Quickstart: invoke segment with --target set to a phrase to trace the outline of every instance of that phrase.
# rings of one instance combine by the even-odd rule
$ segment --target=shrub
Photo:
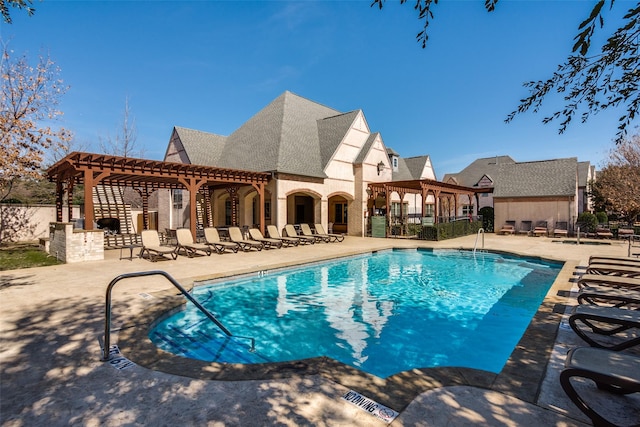
[[[577,225],[582,229],[580,230],[591,232],[595,232],[598,222],[598,218],[593,214],[589,212],[584,212],[579,215],[577,221]]]
[[[482,226],[486,232],[494,232],[494,208],[486,206],[480,209],[478,214],[482,216],[482,220],[483,224]]]
[[[602,224],[606,224],[608,221],[608,217],[606,213],[604,212],[597,212],[595,215],[597,219],[598,223]]]

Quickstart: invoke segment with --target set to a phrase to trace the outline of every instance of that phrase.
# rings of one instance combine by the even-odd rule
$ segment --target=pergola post
[[[63,187],[62,182],[59,178],[56,182],[56,221],[58,222],[62,222],[63,204]]]
[[[238,226],[238,193],[239,187],[234,185],[226,187],[226,191],[230,194],[231,208],[231,218],[232,226]]]
[[[93,230],[94,216],[93,191],[94,183],[94,179],[93,172],[89,169],[84,169],[84,209],[85,219],[84,230]]]
[[[141,193],[143,214],[143,229],[148,230],[149,228],[149,194],[147,186],[146,185]]]
[[[69,179],[67,183],[67,202],[68,218],[68,222],[71,222],[73,215],[73,198],[74,184],[73,179]]]
[[[211,201],[211,188],[207,185],[202,188],[203,195],[204,199],[205,210],[206,220],[206,227],[213,227],[213,211]]]
[[[265,222],[265,209],[264,204],[265,206],[264,191],[264,186],[263,182],[258,184],[253,184],[253,186],[256,190],[258,194],[259,198],[259,214],[260,224],[259,226],[261,232],[264,236],[266,227]]]

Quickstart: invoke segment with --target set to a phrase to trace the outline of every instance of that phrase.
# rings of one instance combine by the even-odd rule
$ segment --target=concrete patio
[[[153,263],[143,259],[119,260],[120,250],[107,251],[106,260],[3,272],[0,276],[0,397],[0,425],[8,427],[42,425],[54,426],[195,425],[273,425],[382,426],[386,423],[340,398],[351,389],[401,412],[391,426],[491,425],[496,426],[574,426],[591,425],[564,395],[557,380],[567,349],[580,343],[561,321],[565,307],[576,303],[568,294],[577,265],[585,265],[591,253],[627,256],[627,242],[613,240],[607,245],[566,245],[549,238],[485,235],[485,249],[502,251],[566,261],[565,267],[545,300],[546,311],[541,318],[550,319],[522,343],[514,364],[533,361],[546,373],[537,380],[520,379],[510,363],[500,375],[485,376],[458,370],[459,378],[445,378],[452,371],[410,373],[385,380],[360,374],[351,369],[282,372],[265,379],[213,380],[178,371],[178,375],[148,368],[137,364],[121,371],[102,361],[100,344],[104,329],[105,292],[108,282],[121,273],[155,270],[165,270],[187,288],[204,279],[263,270],[393,247],[474,248],[475,235],[441,242],[347,237],[344,242],[283,249],[170,260]],[[151,277],[127,280],[116,287],[113,294],[112,343],[119,344],[119,328],[135,329],[143,312],[155,305],[170,288],[170,283]],[[633,397],[622,407],[610,407],[611,414],[622,422],[639,422],[640,402]],[[535,335],[545,335],[556,343],[546,351],[535,346]],[[122,355],[136,362],[132,348],[121,344]]]

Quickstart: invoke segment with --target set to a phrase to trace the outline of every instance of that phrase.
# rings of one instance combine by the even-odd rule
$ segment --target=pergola
[[[148,228],[149,221],[148,202],[149,195],[159,189],[185,189],[189,191],[190,203],[190,230],[195,237],[197,224],[196,196],[199,191],[205,199],[209,221],[211,221],[211,194],[215,188],[226,188],[232,198],[232,217],[235,226],[237,219],[237,193],[240,186],[252,185],[259,197],[260,226],[264,234],[265,221],[264,200],[265,186],[271,178],[271,173],[237,170],[195,165],[91,153],[73,152],[57,162],[47,170],[49,180],[56,183],[56,221],[62,222],[64,196],[66,192],[69,212],[68,218],[72,217],[71,211],[74,185],[84,184],[84,211],[85,217],[84,226],[85,230],[92,230],[94,222],[93,188],[99,185],[107,185],[129,187],[137,191],[142,197],[143,218],[144,228]]]
[[[433,193],[435,200],[435,222],[438,222],[438,214],[440,207],[440,199],[443,197],[454,197],[454,212],[457,212],[458,200],[459,196],[466,195],[471,203],[472,197],[476,198],[476,205],[478,204],[477,193],[488,193],[493,191],[492,187],[474,188],[456,185],[428,179],[423,180],[397,181],[381,183],[369,183],[367,192],[370,198],[374,200],[381,196],[385,199],[386,207],[386,212],[390,213],[390,199],[388,195],[395,191],[399,196],[400,200],[403,201],[406,194],[420,194],[422,199],[422,205],[421,216],[425,217],[425,201],[428,195]],[[402,202],[400,205],[400,212],[402,217]]]

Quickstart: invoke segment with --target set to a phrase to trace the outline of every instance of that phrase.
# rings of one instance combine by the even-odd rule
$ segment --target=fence
[[[375,216],[370,218],[368,222],[367,235],[374,237],[404,237],[436,241],[476,234],[479,229],[483,227],[482,217],[465,217],[438,218],[438,223],[433,224],[433,218],[423,218],[417,221],[413,218],[409,218],[405,221],[401,221],[398,217],[391,218],[391,224],[386,223],[387,218],[383,216]],[[382,234],[380,230],[385,230]]]

